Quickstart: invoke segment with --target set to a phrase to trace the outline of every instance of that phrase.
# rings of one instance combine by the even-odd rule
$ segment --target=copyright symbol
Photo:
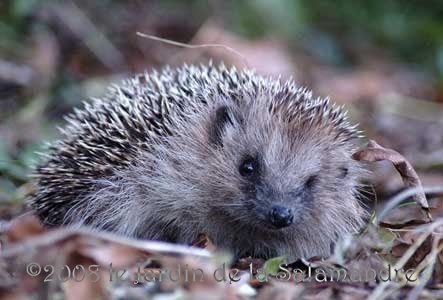
[[[28,264],[28,265],[26,269],[27,273],[27,274],[34,277],[39,275],[41,272],[41,266],[37,263],[32,263]]]

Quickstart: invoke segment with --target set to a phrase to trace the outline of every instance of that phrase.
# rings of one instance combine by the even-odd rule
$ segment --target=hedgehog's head
[[[174,154],[176,172],[188,187],[182,189],[182,195],[190,194],[189,202],[196,205],[193,209],[197,210],[213,224],[231,229],[233,233],[243,231],[258,232],[258,236],[278,235],[283,239],[309,237],[309,233],[321,227],[328,241],[345,232],[356,230],[361,223],[362,210],[355,196],[361,167],[350,157],[355,149],[351,139],[355,137],[357,131],[348,124],[341,108],[332,107],[327,100],[310,98],[310,94],[297,91],[283,99],[270,95],[259,95],[253,99],[239,99],[218,101],[204,114],[195,115],[198,120],[186,120],[187,132],[177,139]]]

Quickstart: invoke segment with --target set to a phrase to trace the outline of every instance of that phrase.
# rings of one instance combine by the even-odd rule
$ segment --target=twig
[[[211,257],[211,255],[206,249],[195,248],[158,241],[145,241],[127,238],[106,232],[98,232],[85,227],[74,229],[70,227],[65,227],[53,231],[41,236],[31,238],[17,244],[4,249],[0,254],[0,257],[11,257],[17,255],[17,254],[28,253],[30,248],[36,248],[55,244],[64,240],[78,236],[90,237],[102,239],[102,240],[116,243],[140,250],[163,255],[190,255],[202,257]]]
[[[212,43],[206,44],[193,45],[179,42],[159,37],[139,32],[135,33],[141,37],[142,37],[153,40],[180,47],[188,48],[190,49],[207,48],[211,47],[218,48],[222,48],[228,51],[233,53],[238,56],[242,59],[246,67],[249,67],[248,61],[247,61],[246,57],[239,52],[233,48],[223,44]]]
[[[423,192],[430,193],[442,193],[443,191],[443,186],[424,187],[424,188],[420,186],[421,187],[410,188],[405,190],[401,192],[395,196],[385,204],[381,210],[376,214],[376,218],[374,218],[373,223],[373,224],[378,225],[381,221],[387,214],[388,212],[394,208],[400,203],[407,199],[407,198],[416,194],[418,190],[422,190]]]
[[[416,241],[411,245],[400,259],[396,263],[393,268],[394,269],[398,270],[402,269],[412,256],[419,248],[429,236],[431,236],[435,229],[443,225],[443,220],[439,220],[429,225],[424,225],[419,227],[419,229],[426,228],[422,235],[418,237]],[[391,282],[389,281],[383,281],[376,287],[368,298],[370,300],[375,300],[384,299],[386,295],[385,296],[384,292],[388,287]]]

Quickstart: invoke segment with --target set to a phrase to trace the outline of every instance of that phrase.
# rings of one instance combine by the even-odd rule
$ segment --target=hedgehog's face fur
[[[212,166],[208,165],[207,172],[216,174],[205,174],[204,178],[211,178],[210,189],[223,191],[223,202],[226,206],[220,205],[222,211],[214,212],[215,216],[219,213],[239,221],[244,226],[255,226],[263,230],[278,230],[292,226],[304,226],[304,221],[322,216],[322,211],[336,210],[345,191],[353,190],[347,183],[355,181],[355,172],[352,168],[355,163],[350,159],[351,149],[336,146],[330,128],[308,128],[297,120],[284,120],[278,115],[262,109],[267,107],[262,105],[242,111],[236,111],[226,106],[219,107],[216,111],[215,123],[209,126],[213,139],[214,148],[209,155],[220,159]],[[221,161],[227,164],[226,169],[220,169]],[[220,209],[216,203],[214,210]],[[211,158],[206,158],[205,161],[211,162]],[[225,114],[224,118],[219,116]]]
[[[328,123],[320,124],[319,120],[297,117],[300,112],[296,111],[291,115],[284,106],[277,108],[272,106],[273,101],[267,95],[252,99],[243,99],[239,102],[224,99],[206,108],[206,113],[193,115],[185,122],[186,130],[176,130],[182,134],[170,138],[167,144],[159,145],[156,158],[147,160],[157,162],[154,178],[150,178],[149,189],[161,197],[168,198],[171,212],[171,220],[163,220],[167,223],[176,223],[179,239],[192,240],[191,235],[205,231],[217,246],[236,250],[236,255],[249,255],[267,257],[285,253],[292,256],[309,255],[328,255],[332,244],[340,234],[356,231],[362,222],[363,211],[356,198],[357,179],[362,172],[357,162],[351,159],[354,148],[346,133]],[[180,213],[188,216],[174,220]]]

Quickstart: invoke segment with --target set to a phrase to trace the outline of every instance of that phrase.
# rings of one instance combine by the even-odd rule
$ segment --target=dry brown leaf
[[[5,241],[8,243],[16,243],[23,240],[40,235],[47,231],[47,230],[41,223],[36,216],[30,214],[26,214],[13,219],[10,223],[4,234],[5,236]]]
[[[242,270],[247,270],[250,268],[250,264],[252,264],[252,269],[253,273],[256,273],[256,270],[259,268],[263,268],[265,261],[264,259],[248,257],[249,258],[241,258],[236,261],[233,266],[233,268],[236,268]]]
[[[191,244],[193,246],[197,247],[204,248],[211,252],[215,252],[217,249],[216,247],[209,238],[207,234],[204,233],[200,233],[197,237]]]
[[[12,290],[14,291],[10,291],[0,292],[0,300],[33,300],[34,298],[30,295],[22,291],[18,290]]]
[[[131,265],[138,261],[139,259],[145,255],[138,249],[125,245],[114,243],[107,241],[101,241],[93,238],[78,246],[77,252],[83,255],[92,259],[97,263],[104,266],[108,266],[111,262],[114,268],[119,268]]]
[[[405,221],[400,223],[380,222],[379,221],[379,226],[381,227],[393,229],[403,229],[408,227],[412,227],[425,224],[429,222],[423,220],[417,219],[413,219],[411,220]]]
[[[105,285],[108,280],[109,274],[104,268],[100,268],[98,272],[100,276],[99,280],[95,282],[95,278],[91,277],[90,281],[87,276],[89,275],[87,266],[97,265],[96,261],[82,256],[75,253],[72,253],[69,258],[68,266],[70,266],[72,272],[76,266],[82,266],[86,268],[85,274],[85,278],[81,281],[82,276],[81,268],[76,270],[78,274],[76,278],[80,281],[75,281],[72,277],[63,285],[65,293],[66,300],[87,299],[92,299],[96,300],[107,299],[109,298]]]
[[[273,283],[264,288],[260,293],[258,299],[261,300],[266,300],[273,299],[284,300],[301,299],[304,294],[306,293],[305,288],[301,285],[290,284],[286,284],[281,282],[271,282]]]
[[[430,218],[429,211],[429,205],[426,198],[425,194],[422,189],[422,185],[420,180],[416,172],[410,163],[399,153],[391,149],[384,148],[376,143],[374,140],[370,140],[365,148],[361,149],[354,153],[352,157],[358,161],[362,161],[373,162],[385,160],[392,162],[395,167],[400,174],[406,187],[414,187],[420,190],[415,194],[413,198],[417,203],[428,215]]]

